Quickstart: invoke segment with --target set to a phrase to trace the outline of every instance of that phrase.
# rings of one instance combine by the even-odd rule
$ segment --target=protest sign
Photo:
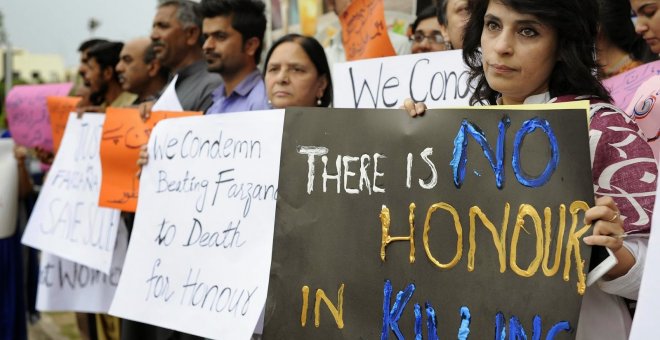
[[[383,0],[353,0],[349,5],[344,12],[339,15],[339,19],[342,29],[342,41],[346,56],[346,60],[350,61],[354,60],[392,56],[396,55],[387,31],[387,24],[385,18],[384,5]]]
[[[317,339],[386,339],[390,338],[467,339],[510,338],[573,338],[585,285],[585,264],[589,263],[590,249],[579,240],[591,230],[583,224],[584,212],[593,201],[586,113],[589,105],[585,101],[568,110],[545,105],[545,111],[529,106],[428,110],[424,117],[412,119],[402,110],[287,109],[283,136],[278,201],[269,292],[265,315],[264,338]]]
[[[170,119],[160,122],[153,130],[148,143],[149,161],[142,171],[137,213],[123,272],[109,314],[209,338],[236,339],[249,339],[257,323],[266,299],[277,191],[279,160],[284,112],[280,111],[259,111]]]
[[[47,96],[65,96],[71,89],[72,83],[60,83],[58,84],[26,85],[19,85],[12,88],[7,97],[6,102],[6,106],[7,118],[12,136],[16,143],[28,147],[39,147],[46,150],[51,151],[53,147],[52,133],[50,123],[46,100]]]
[[[102,180],[99,199],[99,206],[113,208],[132,212],[136,210],[139,185],[139,179],[136,175],[139,168],[137,164],[141,146],[147,143],[149,136],[155,124],[166,118],[200,115],[202,112],[152,112],[149,119],[145,122],[141,118],[138,109],[120,108],[108,108],[106,112],[106,118],[104,123],[100,151],[102,170]]]
[[[651,339],[657,336],[657,307],[660,303],[660,293],[657,288],[657,284],[660,280],[660,204],[655,204],[653,214],[651,232],[646,255],[642,280],[639,293],[637,306],[634,317],[629,340],[642,340]],[[660,191],[660,187],[656,189],[656,202],[658,202]]]
[[[53,152],[57,153],[68,120],[69,114],[75,110],[77,105],[81,99],[80,97],[65,97],[49,96],[47,99],[47,104],[51,126],[53,145]]]
[[[176,93],[176,82],[178,78],[178,73],[172,79],[169,84],[163,92],[163,93],[152,107],[152,111],[183,111],[182,105],[179,100],[178,96]]]
[[[14,154],[14,144],[13,140],[8,138],[0,139],[0,172],[2,175],[0,179],[0,239],[12,236],[15,232],[17,220],[18,198],[18,186],[19,182],[17,164]]]
[[[74,262],[69,261],[48,253],[42,253],[40,261],[40,268],[36,308],[40,311],[70,311],[96,313],[107,313],[119,281],[128,243],[128,233],[125,225],[121,223],[117,237],[112,262],[112,266],[109,274],[104,274],[99,271]]]
[[[656,159],[660,150],[660,109],[656,102],[657,98],[660,98],[660,60],[655,62],[642,65],[629,71],[603,81],[604,86],[610,91],[614,104],[625,111],[628,116],[635,120],[638,125],[643,132],[654,152]]]
[[[333,68],[333,106],[337,108],[398,108],[402,106],[405,99],[410,98],[417,102],[423,102],[430,108],[465,106],[469,104],[469,98],[471,94],[468,84],[468,70],[463,62],[460,49],[451,51],[437,52],[364,60],[335,64]]]
[[[120,212],[114,209],[100,208],[97,204],[101,179],[101,170],[99,152],[104,115],[88,113],[79,119],[75,114],[70,114],[59,151],[56,156],[31,215],[22,239],[24,244],[75,262],[97,269],[106,274],[110,272]]]

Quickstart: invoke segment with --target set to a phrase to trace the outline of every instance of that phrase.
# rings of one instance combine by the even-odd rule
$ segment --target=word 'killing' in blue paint
[[[399,321],[406,306],[412,297],[416,288],[414,284],[409,284],[404,290],[397,293],[393,304],[390,304],[393,290],[391,282],[386,280],[384,286],[383,313],[383,322],[381,332],[381,340],[388,340],[390,331],[394,333],[398,340],[406,339],[399,328]],[[427,339],[432,340],[439,340],[436,312],[429,302],[425,303]],[[470,332],[471,314],[468,307],[462,306],[459,311],[461,320],[457,340],[467,340]],[[516,316],[512,316],[509,320],[509,340],[527,340],[527,334],[522,324]],[[421,305],[414,303],[414,326],[415,340],[423,340],[423,319]],[[506,340],[507,331],[506,326],[506,319],[502,312],[498,312],[495,316],[495,340]],[[553,340],[558,333],[571,331],[570,324],[566,321],[560,321],[551,327],[546,336],[545,340]],[[540,340],[542,332],[542,321],[540,316],[536,315],[533,320],[532,340]]]
[[[549,181],[559,162],[559,149],[556,137],[548,121],[537,117],[524,122],[516,134],[513,147],[512,164],[513,170],[519,183],[529,187],[540,187]],[[506,132],[510,124],[510,119],[505,115],[498,124],[498,134],[496,151],[493,150],[488,142],[484,132],[475,124],[464,119],[454,140],[453,158],[450,162],[453,172],[453,180],[456,187],[460,188],[465,179],[468,145],[468,137],[471,136],[480,146],[494,173],[497,188],[501,189],[504,185],[505,180],[504,165]],[[522,171],[520,152],[525,137],[539,128],[549,138],[551,157],[542,174],[535,178],[527,175]],[[476,170],[474,175],[481,176]]]

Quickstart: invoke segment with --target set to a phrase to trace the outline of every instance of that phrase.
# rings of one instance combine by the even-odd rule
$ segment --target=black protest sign
[[[579,239],[591,232],[583,223],[584,212],[593,202],[586,115],[583,109],[526,110],[481,108],[430,110],[422,117],[413,119],[401,110],[287,109],[285,120],[273,254],[263,337],[271,339],[341,339],[434,338],[485,339],[511,333],[562,339],[574,337],[590,251]]]

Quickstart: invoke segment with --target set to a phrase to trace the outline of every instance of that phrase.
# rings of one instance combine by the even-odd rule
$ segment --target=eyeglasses
[[[409,37],[410,41],[412,41],[416,43],[422,43],[425,39],[429,39],[429,42],[437,44],[442,44],[445,42],[444,38],[440,32],[434,32],[429,35],[424,35],[423,32],[419,31],[413,34],[413,35]]]

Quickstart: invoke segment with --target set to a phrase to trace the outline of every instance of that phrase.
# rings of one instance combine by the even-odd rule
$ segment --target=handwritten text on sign
[[[593,199],[586,118],[586,102],[569,110],[510,107],[430,110],[424,117],[413,119],[400,110],[287,110],[282,148],[281,176],[264,338],[327,339],[449,338],[474,339],[500,338],[504,333],[513,338],[535,337],[568,339],[578,320],[579,301],[585,289],[585,262],[589,261],[589,248],[579,241],[591,227],[583,224],[583,213]]]
[[[71,114],[58,152],[31,215],[22,240],[24,244],[107,273],[110,271],[116,236],[118,231],[119,210],[98,207],[97,203],[101,180],[101,169],[99,151],[104,115],[98,114],[86,114],[79,120],[75,114]]]
[[[438,52],[337,63],[333,68],[333,88],[334,108],[398,108],[402,106],[405,99],[410,98],[418,102],[423,102],[429,107],[434,108],[459,106],[468,104],[471,92],[468,86],[468,72],[463,62],[460,50]]]
[[[159,123],[153,130],[148,143],[149,163],[143,168],[136,219],[122,276],[110,313],[121,317],[211,338],[248,339],[256,325],[266,299],[276,201],[280,150],[284,111],[256,111],[198,117],[168,119]]]
[[[71,311],[97,313],[107,313],[120,278],[128,241],[128,232],[122,222],[119,231],[113,256],[112,267],[108,275],[99,271],[74,262],[69,261],[47,253],[42,253],[40,264],[39,282],[37,296],[37,309],[41,311]]]
[[[106,112],[106,119],[104,124],[100,150],[103,175],[99,200],[100,206],[134,212],[137,205],[139,178],[135,175],[139,169],[137,163],[141,146],[147,143],[149,136],[155,124],[164,119],[194,115],[200,115],[202,112],[153,112],[146,122],[141,119],[138,109],[122,108],[108,108]]]

